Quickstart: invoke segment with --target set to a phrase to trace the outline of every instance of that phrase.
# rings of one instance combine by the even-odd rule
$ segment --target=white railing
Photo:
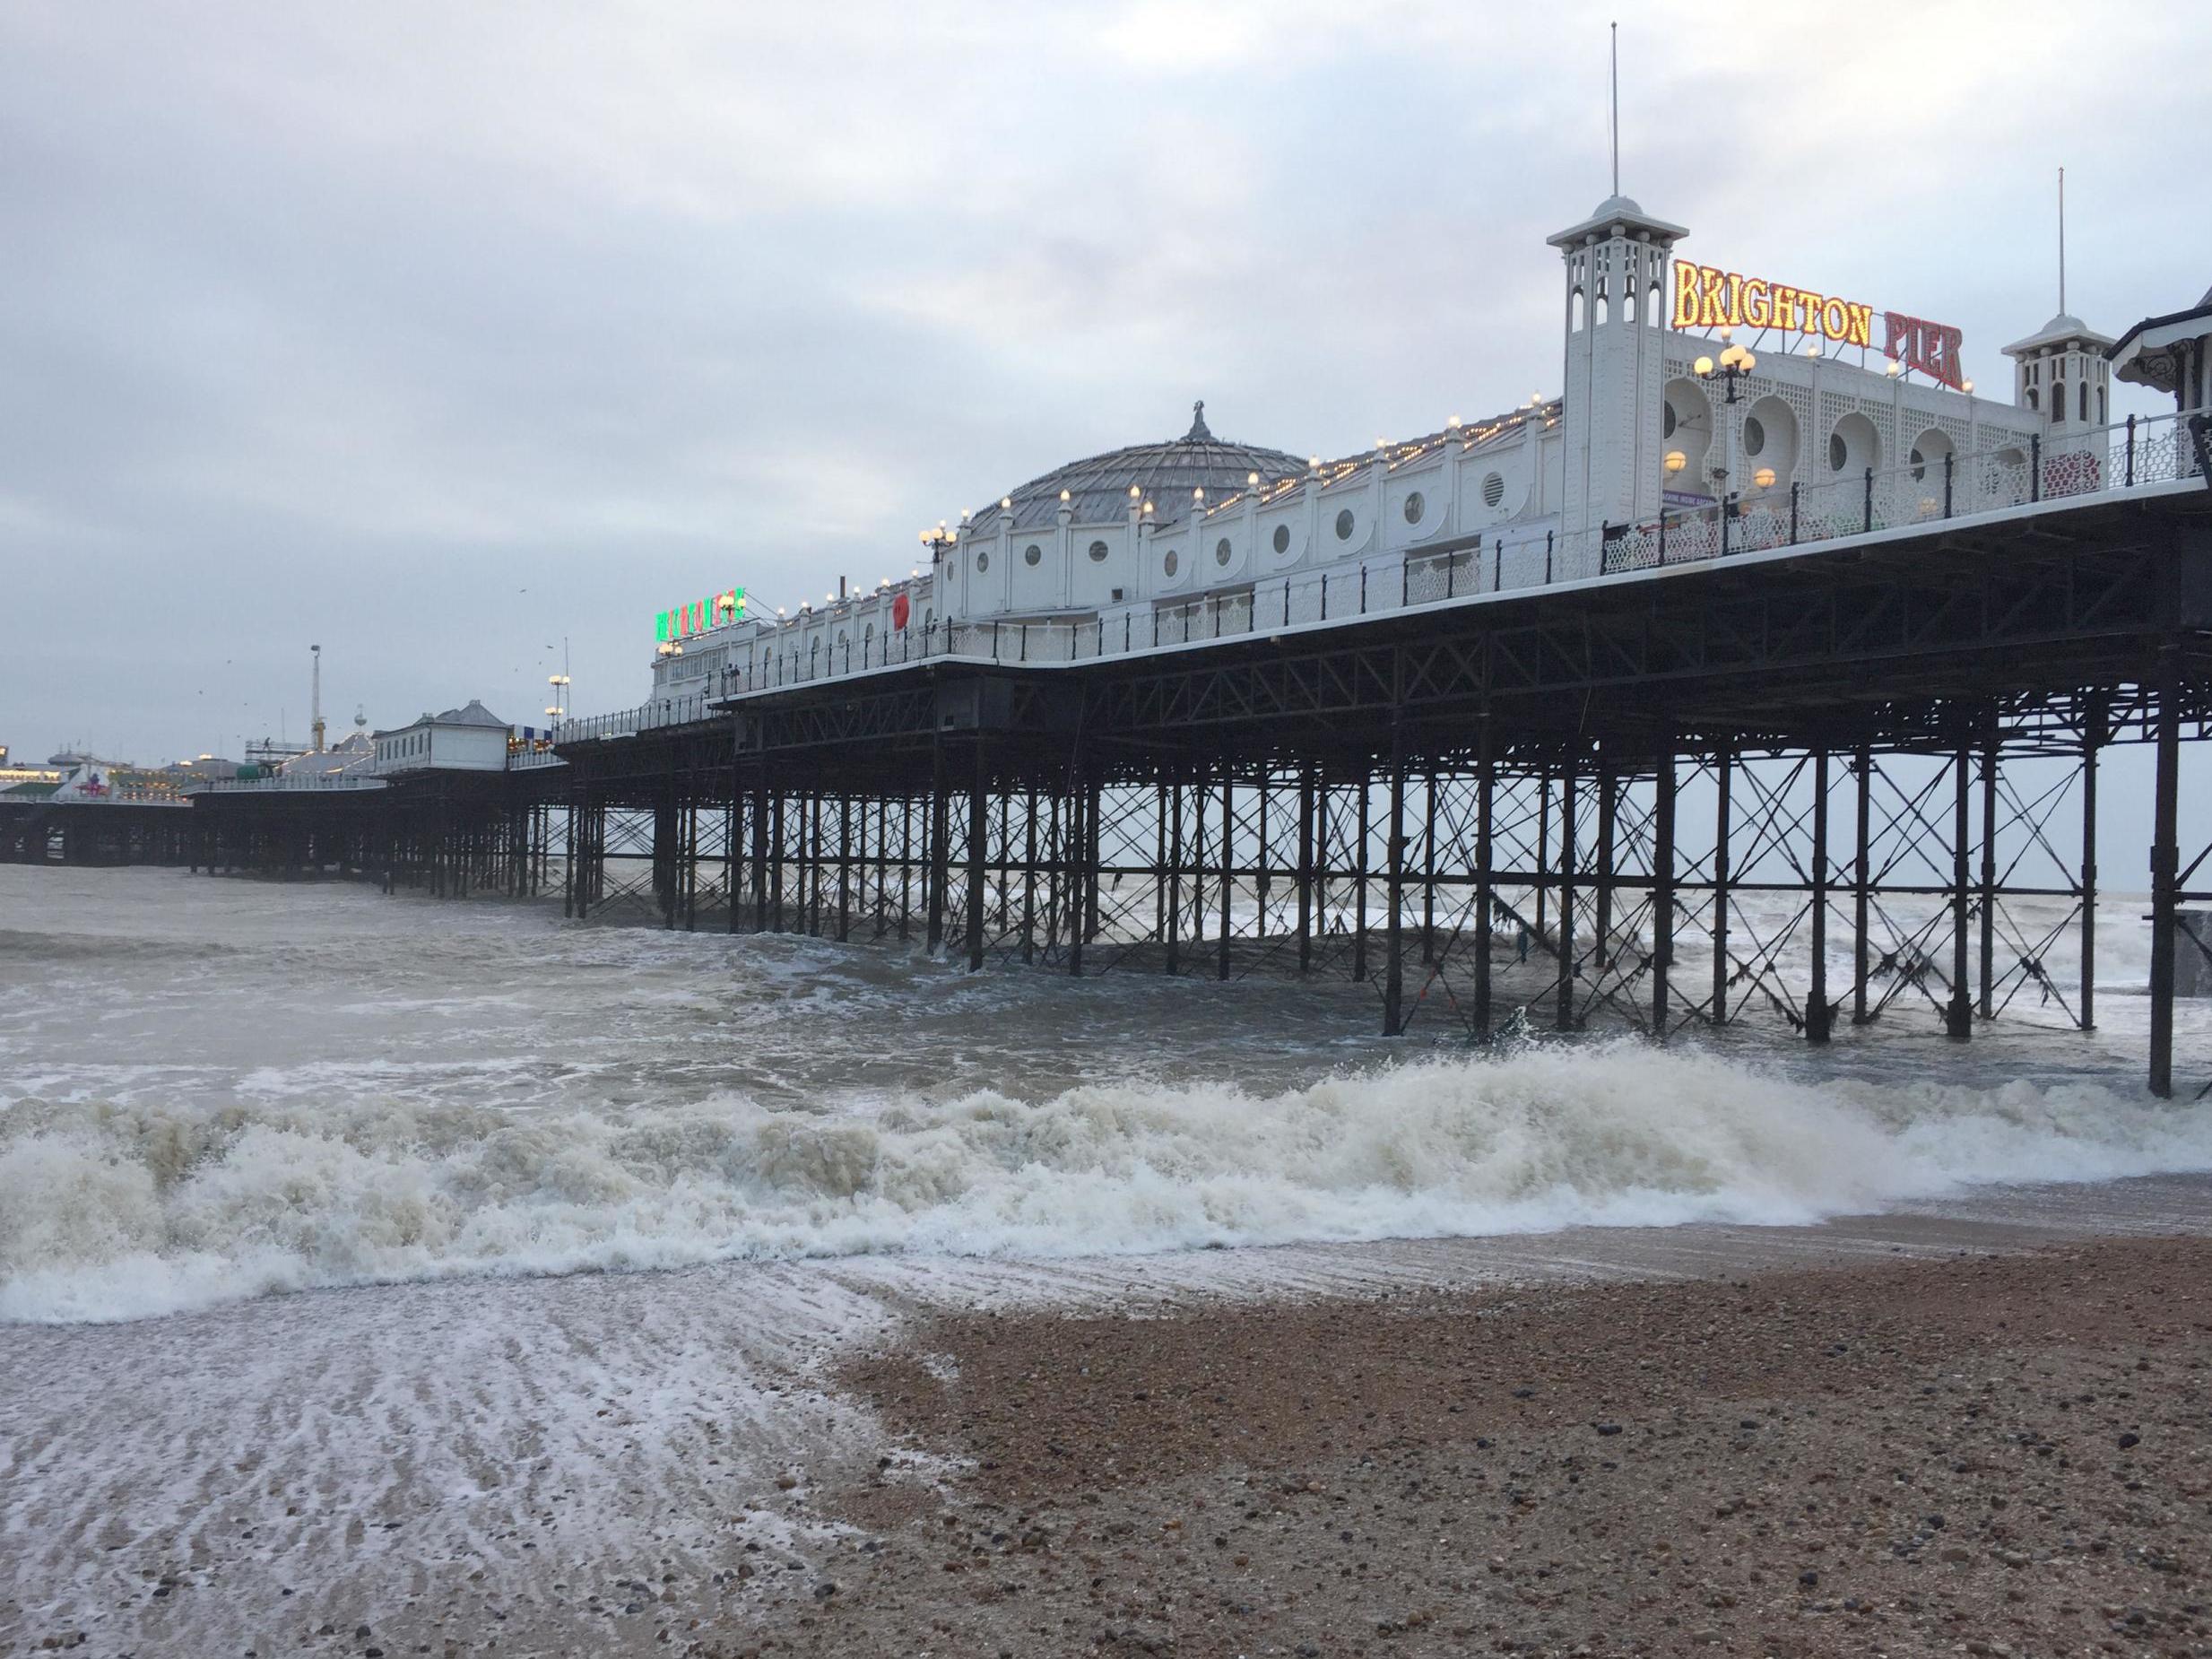
[[[280,775],[253,778],[209,779],[191,786],[191,793],[341,791],[386,788],[386,778],[353,773],[336,774]]]
[[[1653,521],[1562,537],[1551,532],[1510,543],[1503,534],[1436,552],[1415,552],[1157,604],[1149,613],[1126,611],[1112,621],[935,621],[851,644],[822,641],[768,653],[741,673],[724,670],[719,687],[560,725],[556,743],[619,737],[711,719],[726,699],[933,660],[1053,665],[1381,613],[1471,597],[1835,540],[2069,498],[2117,494],[2205,475],[2199,442],[2181,416],[2162,414],[2046,441],[2039,437],[1910,465],[1755,490],[1705,506],[1667,510]]]

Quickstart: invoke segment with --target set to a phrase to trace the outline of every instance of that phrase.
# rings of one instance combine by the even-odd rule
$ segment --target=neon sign
[[[1958,389],[1965,390],[1960,356],[1963,336],[1958,327],[1931,323],[1894,312],[1885,313],[1886,339],[1885,354],[1895,360],[1919,370],[1939,383]]]
[[[1870,346],[1874,312],[1871,306],[1677,259],[1674,265],[1674,299],[1672,326],[1677,328],[1746,327],[1815,334],[1844,345]]]
[[[1672,326],[1679,329],[1738,327],[1816,335],[1843,346],[1872,347],[1875,308],[1869,305],[1679,259],[1674,263]],[[1954,389],[1964,389],[1961,330],[1892,311],[1882,312],[1885,355]]]
[[[745,590],[740,586],[699,600],[689,602],[656,613],[655,625],[656,644],[671,644],[743,619],[746,613]]]

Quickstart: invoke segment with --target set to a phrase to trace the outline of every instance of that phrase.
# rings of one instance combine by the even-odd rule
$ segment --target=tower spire
[[[1619,166],[1618,120],[1618,22],[1609,23],[1611,68],[1610,73],[1611,90],[1609,130],[1610,137],[1612,195],[1617,196],[1620,194]]]

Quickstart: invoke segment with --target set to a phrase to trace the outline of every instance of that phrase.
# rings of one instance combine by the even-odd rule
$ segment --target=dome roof
[[[2007,353],[2018,354],[2059,343],[2078,339],[2100,346],[2112,345],[2111,339],[2092,328],[2073,314],[2062,310],[2054,316],[2034,334],[2003,348]]]
[[[1206,427],[1202,401],[1193,405],[1193,424],[1180,439],[1132,446],[1065,465],[1007,493],[1016,530],[1054,525],[1063,491],[1067,492],[1074,523],[1096,525],[1125,519],[1132,485],[1155,505],[1155,523],[1176,523],[1185,515],[1194,489],[1205,489],[1210,499],[1245,489],[1252,473],[1269,482],[1307,471],[1305,459],[1276,449],[1220,440]],[[995,528],[996,508],[977,514],[976,531]]]

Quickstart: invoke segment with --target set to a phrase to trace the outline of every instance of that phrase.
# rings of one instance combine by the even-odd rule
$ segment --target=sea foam
[[[1298,1242],[1536,1232],[1574,1225],[1794,1224],[1991,1184],[2073,1181],[2212,1168],[2212,1116],[2089,1084],[2017,1082],[1993,1090],[1843,1080],[1809,1083],[1710,1055],[1626,1043],[1527,1047],[1505,1058],[1425,1060],[1261,1096],[1222,1086],[1093,1085],[1033,1104],[986,1091],[943,1103],[911,1098],[821,1113],[771,1109],[734,1095],[676,1105],[519,1110],[377,1101],[247,1103],[213,1108],[30,1100],[0,1116],[0,1320],[42,1322],[126,1320],[282,1290],[474,1274],[661,1268],[719,1260],[906,1253],[1041,1258]]]

